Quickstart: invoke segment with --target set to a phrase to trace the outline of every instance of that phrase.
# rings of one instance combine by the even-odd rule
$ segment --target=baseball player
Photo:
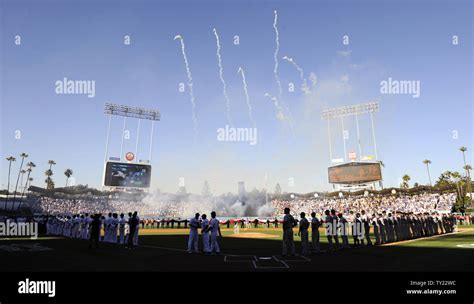
[[[301,218],[299,225],[299,230],[298,234],[301,238],[301,242],[302,248],[301,254],[304,256],[308,255],[308,246],[309,248],[308,233],[309,223],[305,216],[305,212],[301,212],[300,216]]]
[[[284,211],[285,215],[283,221],[283,250],[282,254],[284,257],[288,254],[288,250],[290,250],[290,253],[293,257],[295,254],[295,248],[293,236],[293,229],[296,225],[296,223],[295,219],[291,216],[289,208],[285,208]]]
[[[220,248],[219,246],[217,236],[222,237],[221,231],[219,225],[219,221],[216,217],[216,212],[212,210],[211,215],[211,219],[209,223],[209,227],[211,231],[211,253],[219,255],[220,253]]]
[[[124,217],[124,214],[122,213],[120,214],[119,225],[119,242],[120,244],[124,244],[125,242],[125,228],[127,221]]]
[[[191,218],[189,222],[190,230],[190,232],[188,242],[188,247],[187,251],[188,253],[192,253],[194,249],[194,253],[198,253],[198,238],[199,218],[200,214],[196,213],[194,218]]]
[[[200,217],[202,218],[201,225],[201,232],[203,244],[204,252],[206,255],[210,255],[211,253],[210,243],[209,228],[209,221],[206,214],[204,214]]]
[[[320,237],[319,228],[321,225],[321,224],[320,220],[316,217],[316,213],[312,211],[311,215],[312,219],[311,219],[312,239],[312,252],[315,253],[319,253],[320,251],[320,246],[319,239]]]

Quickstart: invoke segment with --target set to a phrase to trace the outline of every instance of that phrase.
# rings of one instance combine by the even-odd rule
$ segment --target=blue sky
[[[385,163],[384,178],[386,186],[398,185],[402,174],[410,174],[413,182],[428,183],[422,159],[430,158],[432,176],[437,177],[444,170],[461,170],[462,156],[457,149],[463,144],[470,149],[467,158],[471,164],[473,135],[472,3],[467,1],[126,1],[21,1],[1,0],[1,158],[26,152],[37,166],[33,175],[36,184],[42,186],[48,159],[57,161],[55,178],[58,186],[65,184],[64,169],[73,168],[76,183],[97,186],[101,183],[107,123],[103,108],[105,102],[159,109],[163,119],[155,125],[152,185],[164,191],[177,191],[179,177],[184,178],[188,191],[200,192],[205,179],[209,180],[213,192],[237,191],[237,181],[244,180],[247,188],[263,187],[266,173],[270,190],[278,181],[285,191],[307,192],[315,190],[329,190],[326,173],[329,160],[327,125],[320,117],[321,109],[378,100],[381,110],[375,117],[376,133],[379,159]],[[217,28],[220,38],[222,62],[234,127],[251,127],[241,78],[237,71],[240,66],[244,68],[258,134],[258,145],[252,146],[243,142],[218,142],[217,129],[226,126],[226,106],[219,74],[213,28]],[[274,10],[278,11],[279,51],[278,74],[284,91],[280,99],[292,122],[277,120],[275,106],[263,94],[279,95],[274,73],[275,32],[273,28]],[[416,99],[406,95],[380,95],[380,81],[390,78],[401,80],[418,80],[421,84],[421,96]],[[177,33],[183,36],[192,75],[199,135],[194,135],[189,94],[178,90],[179,83],[187,83],[186,72],[179,42],[172,39]],[[64,78],[75,80],[95,80],[96,96],[55,94],[55,82]],[[281,58],[286,55],[293,58],[303,68],[306,79],[313,72],[318,78],[309,97],[299,90],[300,82],[298,70]],[[373,155],[369,117],[360,117],[363,154]],[[122,119],[112,120],[110,156],[119,156]],[[341,121],[332,124],[334,157],[343,157]],[[139,155],[147,154],[150,123],[142,122]],[[345,127],[349,132],[348,150],[357,151],[354,120],[347,119]],[[137,122],[126,124],[132,138],[125,141],[125,151],[134,151]],[[7,162],[1,161],[1,184],[5,187]],[[131,35],[131,46],[123,45],[123,35]],[[21,35],[22,45],[14,45],[15,35]],[[452,35],[459,35],[459,45],[452,45]],[[288,92],[289,82],[295,83],[296,92]],[[350,45],[343,45],[343,35],[349,35]],[[233,45],[234,35],[239,35],[240,45]],[[15,130],[21,130],[21,139],[15,139]],[[288,178],[294,179],[294,187],[288,187]]]

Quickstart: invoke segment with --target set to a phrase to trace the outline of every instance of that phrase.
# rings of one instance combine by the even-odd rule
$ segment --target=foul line
[[[297,254],[297,255],[294,256],[294,258],[298,257],[302,259],[290,259],[286,258],[280,259],[276,256],[271,256],[277,260],[287,262],[307,262],[312,261],[312,260],[305,256]]]
[[[455,235],[461,233],[467,232],[469,230],[464,230],[466,231],[462,231],[447,233],[425,237],[418,238],[407,240],[395,242],[387,243],[379,245],[377,245],[381,247],[386,246],[392,246],[400,244],[418,241],[435,238],[447,236],[451,235]]]

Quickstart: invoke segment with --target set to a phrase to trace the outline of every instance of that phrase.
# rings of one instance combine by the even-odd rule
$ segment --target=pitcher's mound
[[[252,233],[248,232],[250,233],[244,233],[234,234],[226,236],[226,237],[243,238],[254,238],[258,239],[269,238],[276,238],[280,237],[278,235],[262,233]]]

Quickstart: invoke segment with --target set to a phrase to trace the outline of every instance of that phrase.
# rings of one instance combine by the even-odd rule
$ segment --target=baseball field
[[[324,252],[306,257],[301,256],[281,258],[282,236],[281,229],[270,228],[242,229],[236,234],[233,229],[222,229],[223,236],[220,240],[222,251],[221,256],[206,256],[202,254],[190,254],[186,253],[188,229],[140,229],[139,247],[131,250],[120,245],[101,243],[100,249],[88,249],[88,241],[55,237],[40,236],[35,240],[27,238],[0,238],[0,262],[2,271],[424,271],[468,271],[474,269],[474,225],[460,227],[456,233],[378,246],[351,248],[330,253]],[[327,246],[326,237],[321,229],[321,247],[323,251]],[[296,252],[301,250],[300,241],[295,231]],[[351,236],[349,240],[352,245]]]

